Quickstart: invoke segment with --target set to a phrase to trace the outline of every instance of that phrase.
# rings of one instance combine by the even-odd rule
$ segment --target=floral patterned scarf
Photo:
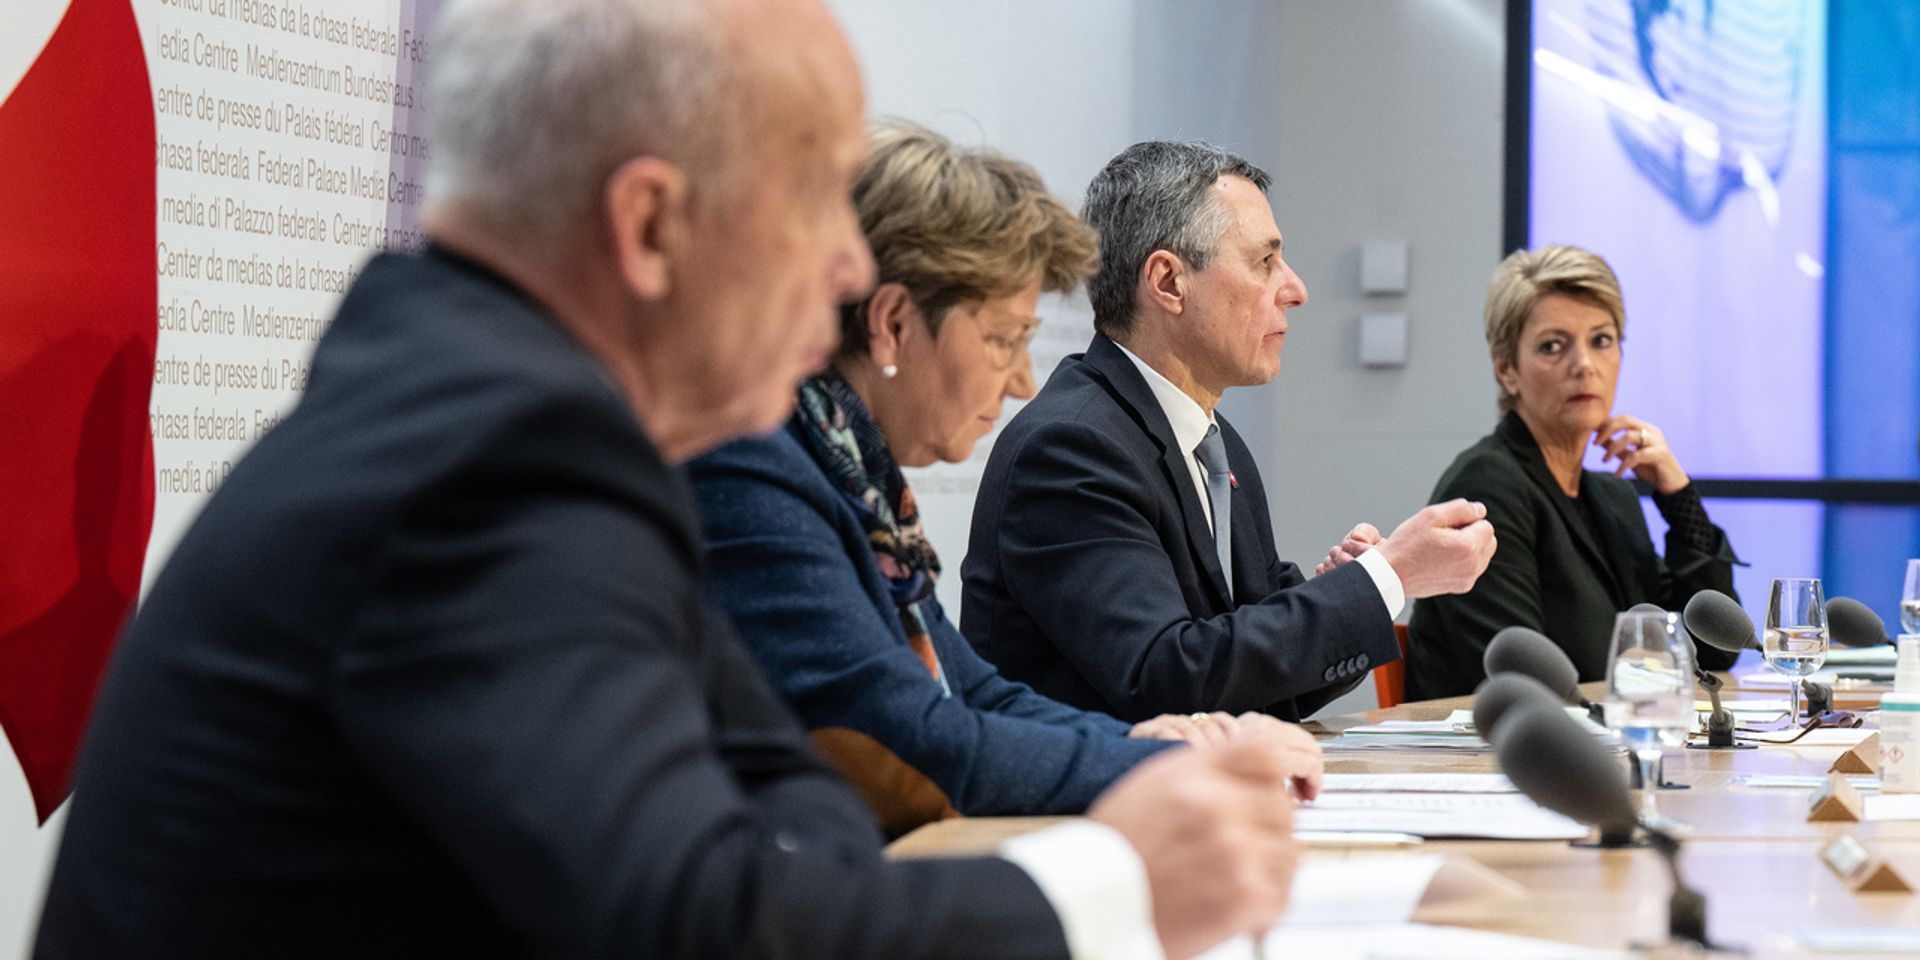
[[[921,604],[932,595],[941,568],[936,553],[924,535],[915,500],[882,432],[850,385],[836,370],[831,370],[803,382],[798,389],[798,422],[813,457],[852,505],[861,522],[878,569],[887,580],[908,643],[946,696],[952,696],[931,639]]]

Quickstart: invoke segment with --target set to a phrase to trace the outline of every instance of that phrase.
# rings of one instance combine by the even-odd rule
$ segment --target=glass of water
[[[1828,633],[1823,592],[1820,580],[1812,578],[1773,579],[1762,640],[1763,655],[1769,666],[1789,679],[1791,716],[1796,725],[1800,719],[1804,679],[1822,666],[1826,660]]]
[[[1693,706],[1694,666],[1692,639],[1681,625],[1679,615],[1662,611],[1629,611],[1616,615],[1608,672],[1608,689],[1603,709],[1608,726],[1619,733],[1641,769],[1643,818],[1657,818],[1655,797],[1660,781],[1660,759],[1664,750],[1682,748],[1695,721]]]
[[[1900,607],[1900,618],[1904,633],[1920,633],[1920,558],[1907,560],[1906,574]]]

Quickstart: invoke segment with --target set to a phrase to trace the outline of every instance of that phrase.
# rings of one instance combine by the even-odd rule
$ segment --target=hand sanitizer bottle
[[[1882,793],[1920,793],[1920,634],[1903,634],[1898,638],[1895,692],[1883,695],[1881,702],[1881,752],[1880,778]]]

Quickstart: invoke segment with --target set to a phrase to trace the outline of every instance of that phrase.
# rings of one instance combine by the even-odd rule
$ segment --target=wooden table
[[[1710,934],[1718,942],[1755,946],[1805,927],[1920,926],[1920,894],[1854,893],[1819,860],[1817,851],[1839,834],[1850,833],[1914,882],[1920,884],[1920,822],[1809,823],[1807,790],[1751,788],[1734,783],[1737,777],[1755,774],[1823,775],[1844,748],[1793,745],[1734,751],[1679,750],[1666,761],[1667,778],[1691,789],[1659,793],[1661,812],[1693,827],[1681,860],[1685,878],[1708,897]],[[1429,841],[1414,850],[1469,858],[1516,884],[1524,894],[1421,907],[1416,921],[1455,924],[1596,946],[1619,947],[1663,938],[1670,882],[1662,858],[1648,849],[1601,850],[1554,842],[1500,841]],[[896,842],[889,851],[897,857],[989,853],[1008,837],[1053,823],[1063,818],[973,818],[928,825]],[[1492,754],[1378,749],[1328,755],[1327,770],[1338,773],[1498,771]],[[1327,738],[1350,726],[1387,720],[1432,720],[1469,705],[1468,698],[1452,698],[1309,722],[1306,727]],[[1405,851],[1315,846],[1306,857],[1390,857]],[[1776,699],[1776,691],[1736,693],[1735,698]],[[1589,684],[1590,699],[1604,692]]]

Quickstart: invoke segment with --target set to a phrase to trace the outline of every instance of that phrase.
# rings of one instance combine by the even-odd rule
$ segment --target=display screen
[[[1824,322],[1828,200],[1825,6],[1810,0],[1533,0],[1528,21],[1525,237],[1508,239],[1531,246],[1565,242],[1593,250],[1611,262],[1623,286],[1627,318],[1616,409],[1659,425],[1688,473],[1703,477],[1820,478],[1825,468]],[[1749,608],[1763,600],[1767,577],[1819,575],[1824,507],[1817,503],[1720,502],[1711,507],[1744,561],[1738,584]]]

